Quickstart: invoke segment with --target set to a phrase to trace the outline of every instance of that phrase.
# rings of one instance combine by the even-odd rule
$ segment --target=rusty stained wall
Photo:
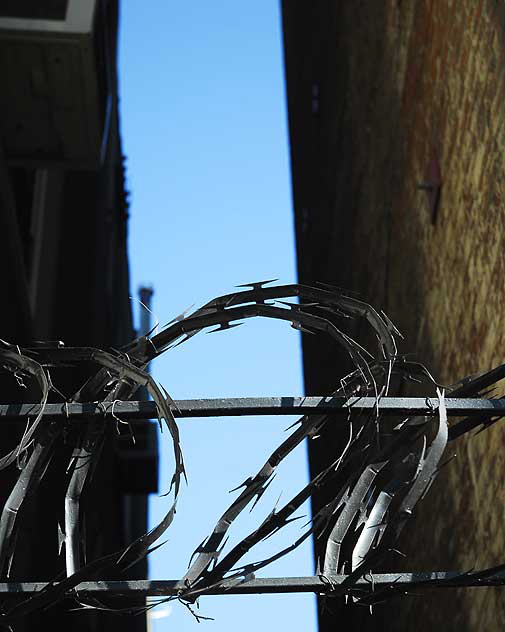
[[[460,2],[417,3],[408,46],[406,69],[402,87],[399,123],[402,140],[400,150],[405,184],[399,186],[391,214],[389,272],[387,287],[388,306],[414,350],[433,366],[441,381],[448,382],[468,373],[483,370],[505,361],[505,269],[503,256],[505,244],[505,62],[503,2]],[[431,497],[421,510],[408,548],[420,552],[411,558],[420,567],[467,569],[505,562],[505,529],[502,518],[505,507],[505,462],[503,451],[505,427],[501,425],[450,447],[458,455],[437,482]],[[440,593],[416,604],[407,612],[410,627],[426,618],[434,628],[441,617],[449,629],[498,630],[505,624],[505,589],[474,589],[448,594]],[[438,216],[433,223],[423,198],[412,185],[424,178],[424,170],[435,152],[442,169],[443,189]]]
[[[403,352],[415,352],[441,382],[447,383],[505,361],[505,2],[488,0],[372,0],[361,2],[322,2],[317,11],[284,2],[285,47],[299,272],[301,282],[328,281],[352,288],[389,313],[404,335]],[[401,566],[415,570],[471,569],[505,562],[505,425],[505,421],[483,434],[452,444],[447,452],[458,456],[444,469],[405,535],[400,548],[409,555]],[[505,587],[436,592],[423,597],[406,597],[384,608],[385,623],[379,615],[368,620],[369,629],[406,630],[501,630],[505,624]],[[333,361],[315,342],[304,341],[306,390],[314,392],[328,386],[319,369]],[[434,157],[439,161],[443,182],[441,202],[436,218],[431,214],[425,193],[417,189]],[[312,467],[316,467],[323,448],[313,447],[311,455]],[[333,628],[327,614],[322,619],[321,630]]]

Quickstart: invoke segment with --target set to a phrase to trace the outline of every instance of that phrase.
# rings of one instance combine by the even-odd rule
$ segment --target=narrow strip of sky
[[[121,5],[120,52],[120,106],[128,183],[131,190],[130,253],[133,292],[142,282],[154,285],[153,308],[162,325],[186,308],[232,290],[236,284],[278,277],[283,283],[296,281],[282,51],[280,8],[273,0],[189,2],[126,0]],[[181,420],[180,425],[189,483],[182,496],[175,522],[167,534],[168,543],[151,560],[151,577],[169,579],[182,575],[193,550],[208,533],[233,496],[227,492],[256,471],[274,447],[285,437],[286,418],[260,418],[256,419]],[[174,398],[300,394],[302,388],[298,334],[283,323],[248,322],[242,327],[210,336],[198,335],[154,363],[153,374]],[[209,597],[201,600],[201,613],[216,618],[204,625],[221,632],[266,629],[279,625],[306,632],[315,629],[314,601],[312,596],[289,595],[285,596]],[[234,541],[258,525],[282,493],[282,503],[308,480],[305,447],[301,447],[279,472],[279,479],[254,511],[238,521]],[[150,620],[152,631],[192,629],[197,625],[189,613],[177,605],[162,607]],[[312,548],[308,541],[292,558],[264,572],[262,576],[312,574]],[[169,437],[161,436],[161,492],[168,491],[172,464]],[[151,502],[151,524],[159,519],[168,501],[162,498]],[[292,540],[301,533],[297,522],[288,536]],[[274,551],[264,547],[249,559]]]

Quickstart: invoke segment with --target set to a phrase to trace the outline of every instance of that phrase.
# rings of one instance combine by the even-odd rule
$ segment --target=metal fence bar
[[[259,415],[284,415],[331,414],[346,416],[351,409],[356,412],[374,410],[379,406],[381,414],[404,416],[429,415],[436,413],[439,403],[438,398],[414,397],[382,397],[378,405],[374,397],[350,398],[323,396],[304,397],[294,396],[284,397],[228,398],[184,400],[175,400],[177,408],[173,411],[175,417],[184,418]],[[115,415],[124,420],[131,421],[156,418],[156,404],[151,401],[120,401],[103,403],[89,403],[47,404],[44,410],[44,417],[53,419],[64,418],[74,421],[96,417],[111,418]],[[445,403],[448,416],[491,415],[497,417],[505,417],[505,399],[446,398]],[[35,404],[8,404],[0,405],[0,420],[9,421],[24,421],[38,414],[41,405]]]
[[[472,579],[468,573],[440,571],[432,572],[374,574],[360,579],[346,590],[370,591],[388,587],[401,588],[406,590],[439,587],[453,588],[458,586],[463,587],[501,586],[505,584],[505,572],[496,573],[487,577]],[[301,593],[330,593],[338,590],[347,579],[348,575],[340,575],[329,578],[318,576],[267,578],[263,579],[233,580],[223,582],[204,593],[213,595],[232,594]],[[105,594],[119,596],[176,596],[180,590],[180,582],[173,580],[141,580],[82,582],[68,594],[77,592],[84,594]],[[40,592],[48,585],[44,582],[10,582],[0,584],[0,596],[9,596],[28,597]]]

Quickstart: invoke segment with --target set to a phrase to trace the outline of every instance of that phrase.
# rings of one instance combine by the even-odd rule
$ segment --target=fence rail
[[[395,416],[424,416],[436,413],[440,404],[438,398],[424,397],[383,397],[378,401],[373,397],[351,398],[320,396],[286,396],[280,397],[196,399],[188,400],[175,400],[174,417],[179,418],[238,416],[288,415],[304,415],[333,414],[346,417],[351,412],[370,411],[379,408],[382,415]],[[45,404],[43,416],[52,419],[68,419],[73,422],[89,418],[104,417],[110,419],[117,416],[126,421],[138,421],[157,417],[156,404],[152,401],[118,401],[101,403],[69,403]],[[505,417],[505,399],[445,398],[447,416],[461,416],[490,415],[497,417]],[[0,420],[26,422],[28,418],[35,416],[40,412],[41,406],[37,403],[0,405]]]
[[[354,580],[352,586],[361,592],[376,590],[380,588],[430,589],[435,586],[448,588],[461,587],[473,587],[500,586],[505,584],[505,570],[481,578],[477,572],[473,578],[471,573],[439,571],[441,572],[394,573],[369,573],[365,577]],[[350,577],[346,575],[339,575],[331,577],[315,576],[241,579],[222,582],[211,589],[207,589],[205,594],[213,595],[236,594],[309,593],[326,594],[338,591]],[[176,596],[182,587],[179,580],[139,580],[109,581],[103,580],[92,582],[83,582],[70,591],[68,595],[83,594],[105,594],[117,596]],[[49,584],[42,582],[17,582],[15,583],[0,583],[0,596],[27,597],[43,591]]]
[[[173,410],[174,416],[180,418],[274,415],[307,415],[332,414],[345,421],[351,413],[369,412],[379,408],[381,415],[409,417],[435,415],[439,407],[439,399],[426,397],[384,397],[379,400],[373,397],[349,398],[326,396],[287,396],[283,397],[231,398],[175,400]],[[344,575],[328,577],[323,576],[233,579],[225,580],[206,590],[204,594],[245,594],[309,592],[323,594],[345,592],[371,592],[379,588],[396,590],[427,589],[438,587],[505,586],[505,571],[501,567],[479,573],[450,571],[401,573],[369,573],[358,579]],[[46,404],[43,408],[43,418],[74,422],[83,422],[98,418],[111,419],[118,417],[125,421],[135,422],[155,418],[157,414],[156,404],[151,401],[118,401],[102,403],[70,403]],[[79,594],[108,594],[114,596],[177,596],[184,586],[177,580],[141,580],[109,581],[103,580],[83,582],[65,593],[70,597]],[[454,438],[476,426],[484,419],[505,417],[505,399],[449,398],[444,400],[447,416],[467,417],[449,428],[449,438]],[[0,584],[0,596],[13,599],[30,597],[41,593],[50,586],[57,586],[57,582],[8,582]],[[24,422],[40,413],[41,404],[0,404],[0,420]]]

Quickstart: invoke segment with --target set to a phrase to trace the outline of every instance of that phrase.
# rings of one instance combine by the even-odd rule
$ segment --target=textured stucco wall
[[[405,336],[402,351],[416,353],[444,383],[505,361],[505,2],[492,0],[370,1],[322,2],[315,7],[284,1],[285,48],[299,270],[301,282],[327,281],[353,289],[389,313]],[[409,554],[404,566],[413,569],[467,569],[505,562],[505,459],[503,452],[505,429],[504,421],[491,430],[451,446],[450,452],[459,455],[442,472],[405,536],[401,549]],[[440,591],[425,597],[407,597],[384,608],[383,613],[367,619],[370,628],[393,630],[443,629],[452,630],[501,630],[505,625],[505,588]],[[304,341],[307,391],[316,392],[331,386],[322,373],[340,359],[314,341]],[[417,189],[435,158],[442,174],[442,197],[436,218],[432,217],[425,193]],[[324,447],[312,446],[312,468],[325,461]],[[335,614],[322,617],[322,630],[335,628]]]

